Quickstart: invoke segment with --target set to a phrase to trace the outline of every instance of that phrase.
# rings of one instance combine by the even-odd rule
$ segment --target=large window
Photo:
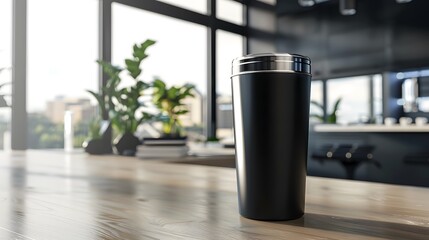
[[[327,81],[327,95],[328,103],[327,108],[328,114],[332,112],[337,101],[341,98],[337,113],[337,122],[341,124],[345,124],[366,123],[375,121],[377,117],[381,117],[382,111],[382,95],[381,91],[382,79],[381,75],[369,75],[367,76],[361,76],[336,79],[331,79]]]
[[[337,114],[338,118],[337,119],[338,123],[346,124],[351,123],[357,123],[365,120],[369,118],[370,114],[370,108],[369,104],[370,95],[369,88],[370,84],[370,80],[368,76],[362,76],[358,77],[354,77],[338,79],[332,79],[327,81],[328,104],[327,110],[329,114],[333,111],[335,103],[340,99],[341,99]]]
[[[217,34],[217,79],[216,83],[217,89],[217,136],[220,138],[228,138],[233,136],[232,97],[231,82],[230,78],[231,74],[232,60],[243,55],[244,49],[244,37],[240,35],[227,32],[218,29]]]
[[[145,81],[150,82],[156,77],[160,78],[170,86],[178,85],[182,85],[186,83],[191,83],[195,85],[197,90],[194,98],[187,101],[189,112],[181,119],[184,126],[188,129],[188,133],[196,137],[203,134],[203,102],[206,98],[207,86],[207,27],[150,12],[119,4],[114,3],[112,7],[113,16],[112,49],[112,62],[116,65],[124,66],[124,59],[130,57],[132,53],[132,46],[136,43],[140,43],[147,39],[152,39],[156,41],[155,45],[148,49],[149,57],[142,64],[143,73],[141,78]],[[130,22],[143,24],[138,24],[134,27],[130,27]],[[124,79],[128,76],[124,75]]]
[[[27,108],[28,118],[28,128],[23,128],[24,133],[28,133],[28,148],[62,148],[64,143],[64,118],[72,113],[76,139],[75,146],[80,146],[87,133],[89,121],[97,117],[97,103],[85,90],[99,90],[98,83],[107,82],[98,73],[100,69],[96,61],[101,55],[104,60],[123,66],[123,60],[132,54],[132,45],[152,38],[158,42],[147,52],[151,55],[143,64],[143,80],[151,81],[155,77],[159,77],[171,86],[187,83],[196,84],[197,100],[186,102],[192,111],[181,120],[189,130],[197,135],[206,133],[208,137],[232,137],[232,112],[230,82],[231,60],[245,54],[244,47],[255,50],[252,46],[260,40],[255,37],[253,44],[249,44],[249,7],[246,1],[228,0],[156,0],[129,1],[123,0],[108,1],[92,0],[28,0],[17,8],[17,20],[27,10],[26,24],[17,25],[17,34],[27,30],[26,39],[21,39],[27,43],[27,47],[22,46],[22,52],[26,54],[27,69],[22,72],[27,84],[17,89],[26,93]],[[10,52],[12,0],[2,0],[0,4],[0,30],[2,34],[0,41],[0,67],[10,67]],[[259,3],[253,7],[275,12],[274,0],[262,0],[268,4]],[[10,69],[1,72],[0,81],[10,81]],[[0,126],[11,113],[6,114],[0,108]],[[0,90],[0,94],[9,94],[10,86]],[[266,27],[260,30],[261,35],[270,34]],[[11,100],[10,96],[6,96],[6,101],[9,106]],[[130,80],[124,75],[124,86]],[[103,22],[98,21],[100,11]],[[14,145],[25,145],[21,142]],[[1,132],[0,139],[4,139]],[[177,12],[178,8],[184,8]]]
[[[11,103],[10,95],[11,93],[11,84],[10,86],[11,78],[12,54],[11,55],[12,43],[12,0],[2,0],[0,3],[0,72],[0,150],[9,147],[10,139],[9,130],[10,132],[10,109],[9,107]]]
[[[27,100],[29,132],[29,148],[63,148],[63,132],[64,116],[66,111],[71,111],[73,115],[73,123],[75,127],[75,147],[80,146],[83,140],[87,135],[88,121],[96,116],[96,110],[89,94],[85,93],[85,89],[98,90],[98,69],[95,61],[98,56],[98,0],[77,0],[69,1],[47,0],[29,0],[28,5],[28,63]]]

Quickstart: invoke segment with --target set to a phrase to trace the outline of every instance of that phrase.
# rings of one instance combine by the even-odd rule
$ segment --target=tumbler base
[[[240,214],[242,217],[254,220],[263,221],[285,221],[294,220],[300,218],[305,214],[303,213],[297,214],[289,216],[254,216],[246,215],[240,212]]]

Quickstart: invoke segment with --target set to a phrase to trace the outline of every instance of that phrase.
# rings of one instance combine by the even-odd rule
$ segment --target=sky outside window
[[[244,17],[244,10],[245,6],[241,3],[230,0],[217,0],[217,18],[233,23],[240,25],[244,25],[245,24]]]
[[[232,60],[239,57],[243,56],[244,50],[244,37],[240,35],[228,32],[221,30],[217,30],[217,85],[216,83],[218,96],[232,96],[231,89],[231,84],[230,80],[232,64]]]
[[[114,3],[112,7],[113,17],[112,23],[113,27],[112,40],[112,63],[115,65],[124,66],[124,59],[132,57],[132,46],[136,43],[141,43],[147,39],[152,39],[156,41],[155,45],[148,48],[148,53],[149,57],[142,62],[142,80],[151,82],[156,76],[171,85],[179,85],[187,83],[195,84],[198,91],[204,95],[206,94],[207,82],[207,28],[201,25],[190,23],[161,15],[127,6],[120,4]],[[129,22],[139,23],[134,28],[130,26]],[[128,85],[131,79],[124,73],[124,79],[128,79]]]
[[[12,52],[12,0],[1,0],[0,3],[0,64],[0,69],[4,68],[0,73],[0,84],[6,83],[11,81]],[[11,94],[11,86],[7,85],[0,89],[0,94]],[[6,109],[0,109],[0,115],[7,114],[2,112]],[[6,97],[8,101],[11,97]]]
[[[12,62],[12,0],[0,0],[0,85],[10,83],[12,79],[12,72],[11,70]],[[10,131],[10,108],[4,106],[5,100],[7,105],[11,105],[11,85],[9,84],[0,88],[0,105],[1,103],[0,112],[0,150],[2,149],[9,148],[10,143],[4,143],[6,142],[10,142],[10,138],[5,137],[5,132]]]
[[[356,123],[367,120],[370,116],[370,100],[369,96],[370,76],[359,76],[357,77],[352,77],[337,79],[331,79],[327,81],[328,102],[328,106],[327,110],[329,114],[332,112],[335,102],[340,98],[342,99],[337,114],[338,118],[338,122],[343,124],[352,123]]]
[[[112,64],[120,66],[124,66],[124,59],[132,57],[132,46],[143,42],[147,39],[151,39],[157,41],[154,45],[148,48],[147,53],[150,56],[141,63],[142,75],[138,78],[150,84],[156,77],[166,82],[167,87],[176,86],[182,86],[187,83],[194,84],[197,91],[194,98],[188,98],[183,101],[189,112],[181,116],[180,119],[183,126],[188,128],[187,134],[197,138],[203,134],[204,124],[204,104],[206,99],[207,85],[207,38],[208,28],[202,25],[192,23],[158,14],[120,4],[114,3],[112,6]],[[126,72],[123,72],[121,87],[135,83]],[[142,23],[140,24],[135,24],[131,27],[130,23]]]
[[[45,111],[47,101],[53,100],[57,96],[90,98],[85,89],[97,90],[98,86],[98,68],[96,62],[98,55],[98,0],[75,0],[71,1],[57,0],[28,0],[28,86],[27,106],[29,112],[39,111]]]

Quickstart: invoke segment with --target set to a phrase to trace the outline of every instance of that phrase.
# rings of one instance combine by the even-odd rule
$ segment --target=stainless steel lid
[[[309,57],[304,56],[295,54],[281,53],[265,53],[261,54],[252,54],[237,58],[233,60],[232,65],[232,76],[246,73],[259,72],[291,72],[296,73],[311,74],[311,61]]]

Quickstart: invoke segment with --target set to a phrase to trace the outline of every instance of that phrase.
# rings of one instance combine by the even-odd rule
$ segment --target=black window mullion
[[[328,101],[327,97],[328,95],[327,84],[327,80],[322,80],[323,86],[322,84],[323,89],[322,87],[323,95],[323,110],[324,122],[326,122],[328,117],[327,109],[328,105]]]
[[[99,2],[99,59],[106,62],[111,62],[112,38],[112,9],[110,0],[103,0]],[[99,66],[99,85],[100,91],[103,86],[106,86],[109,77],[103,70],[101,66]],[[103,118],[105,120],[109,119],[108,113],[104,113]]]
[[[235,24],[222,20],[216,19],[216,9],[210,9],[209,8],[210,15],[206,15],[172,5],[154,0],[112,0],[115,2],[140,9],[145,10],[164,15],[175,18],[194,23],[217,29],[220,29],[245,36],[247,35],[246,27]],[[216,4],[216,0],[208,0],[208,4],[212,7],[212,3]]]
[[[245,54],[249,54],[250,52],[250,42],[249,31],[250,25],[249,27],[250,17],[249,0],[244,0],[245,8],[243,15],[244,15],[246,29],[246,33],[244,41],[244,46],[243,53]]]
[[[208,6],[210,14],[210,23],[208,31],[208,49],[207,62],[208,66],[207,68],[208,72],[207,87],[207,128],[206,137],[211,138],[216,137],[217,123],[217,107],[216,100],[217,96],[216,89],[216,69],[217,65],[216,60],[216,50],[217,46],[216,39],[216,8],[217,0],[208,0]]]
[[[210,17],[204,14],[199,13],[186,9],[155,0],[112,0],[115,2],[140,9],[160,14],[168,16],[190,22],[194,23],[209,26]]]

